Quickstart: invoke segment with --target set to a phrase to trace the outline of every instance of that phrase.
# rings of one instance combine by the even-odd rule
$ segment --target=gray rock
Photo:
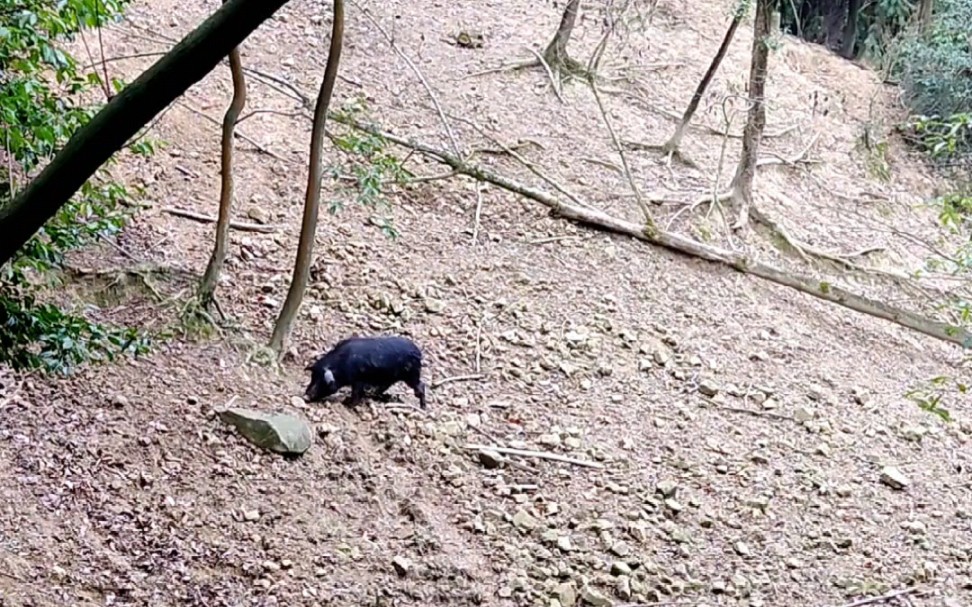
[[[613,601],[602,593],[586,585],[581,589],[580,596],[584,603],[592,606],[593,607],[613,607]]]
[[[519,509],[513,516],[512,522],[515,527],[524,531],[529,531],[533,529],[537,526],[537,520],[525,510]]]
[[[401,577],[406,576],[412,567],[411,561],[406,557],[400,555],[393,558],[392,565],[396,572]]]
[[[570,582],[565,582],[557,585],[553,590],[553,594],[563,607],[575,607],[577,600],[577,591],[575,585]]]
[[[500,467],[504,460],[503,456],[493,450],[485,449],[480,449],[478,452],[479,461],[486,469],[494,469]]]
[[[705,396],[711,397],[716,395],[719,391],[719,387],[713,380],[706,379],[701,382],[698,387],[698,391]]]
[[[880,481],[891,488],[898,490],[903,490],[910,484],[910,480],[898,469],[892,466],[887,466],[882,469],[880,476]]]
[[[277,453],[298,455],[304,453],[313,443],[314,434],[310,425],[302,419],[293,415],[282,413],[269,413],[243,408],[231,408],[217,412],[219,417],[224,422],[236,428],[242,436],[257,446]]]

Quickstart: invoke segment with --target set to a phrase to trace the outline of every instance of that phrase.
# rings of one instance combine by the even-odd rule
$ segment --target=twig
[[[472,235],[472,243],[474,247],[477,243],[477,240],[480,227],[481,213],[483,198],[483,184],[476,182],[477,202],[475,213],[475,220]]]
[[[477,374],[481,372],[481,358],[482,350],[481,346],[482,344],[481,340],[482,332],[482,318],[479,323],[477,323],[476,341],[475,360],[475,369]]]
[[[203,223],[215,223],[217,218],[182,209],[170,207],[160,209],[164,212],[171,215],[188,219]],[[230,221],[230,227],[235,230],[262,233],[272,233],[280,229],[276,226]]]
[[[601,463],[569,457],[554,453],[539,451],[514,449],[492,445],[476,445],[472,444],[463,446],[465,449],[474,450],[490,450],[501,454],[556,461],[573,465],[598,469],[603,469],[605,466]]]
[[[398,56],[406,63],[420,81],[428,93],[435,108],[442,122],[452,147],[452,151],[459,157],[463,156],[457,139],[452,129],[440,104],[437,96],[429,83],[421,71],[401,49],[397,45],[394,40],[370,13],[367,9],[353,0],[349,3],[356,6],[363,12],[365,16],[375,27],[386,40]]]
[[[284,158],[250,137],[242,133],[238,129],[234,131],[234,136],[238,137],[254,146],[260,152],[270,156],[280,161],[293,163],[293,161]],[[210,122],[221,127],[221,122],[213,117],[183,101],[176,101],[181,105],[190,111]]]
[[[558,99],[562,103],[566,103],[563,97],[556,77],[552,69],[539,52],[532,48],[528,48],[529,52],[533,53],[538,61],[544,68],[551,82],[551,85]]]
[[[624,170],[624,174],[635,196],[638,205],[644,216],[646,223],[650,228],[654,229],[655,223],[653,216],[638,187],[635,181],[622,146],[609,118],[598,90],[594,77],[592,76],[590,80],[590,86],[603,119],[615,148],[619,155]]]
[[[872,604],[886,601],[909,594],[913,593],[918,589],[915,587],[909,587],[907,588],[899,589],[879,596],[863,598],[853,602],[842,605],[839,607],[860,607],[864,605]]]
[[[481,374],[471,374],[467,375],[453,376],[440,379],[433,382],[430,387],[434,389],[446,384],[461,381],[471,381],[484,379],[486,377]]]
[[[767,411],[761,411],[752,409],[728,406],[718,406],[717,409],[731,412],[747,414],[759,417],[765,417],[789,421],[795,421],[792,417]]]
[[[529,59],[507,64],[473,73],[462,76],[459,80],[477,77],[494,73],[509,71],[516,71],[522,69],[530,68],[539,65],[539,62],[535,59]]]

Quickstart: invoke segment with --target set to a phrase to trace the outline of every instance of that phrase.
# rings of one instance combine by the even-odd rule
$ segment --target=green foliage
[[[412,176],[402,165],[402,161],[387,151],[387,142],[381,137],[356,131],[352,129],[346,129],[343,133],[332,136],[332,140],[336,147],[351,158],[350,175],[343,174],[341,167],[334,166],[330,168],[331,177],[353,181],[356,202],[372,209],[390,209],[390,204],[384,190],[388,182],[403,186]],[[365,111],[364,99],[358,98],[349,102],[335,113],[348,118],[355,118]],[[390,238],[398,237],[398,233],[390,217],[376,215],[371,217],[371,223],[380,228],[385,235]],[[344,208],[341,200],[332,200],[328,207],[330,213],[335,214]]]
[[[918,144],[937,160],[951,159],[957,156],[968,156],[972,149],[972,38],[969,34],[969,24],[972,20],[972,0],[941,0],[937,3],[933,22],[923,35],[911,30],[899,38],[897,56],[890,69],[905,92],[904,101],[916,116],[911,123]]]
[[[83,28],[97,27],[115,20],[130,0],[22,0],[13,7],[0,9],[0,145],[3,161],[0,170],[0,208],[9,203],[30,175],[34,174],[76,130],[90,120],[97,108],[71,102],[77,95],[103,83],[98,73],[83,73],[77,59],[57,46],[61,41],[73,39]],[[135,193],[101,174],[88,181],[0,271],[0,361],[24,368],[41,369],[63,373],[84,362],[110,360],[120,352],[143,352],[148,342],[132,329],[110,329],[37,300],[44,274],[61,267],[66,253],[121,230],[130,215],[124,205]],[[137,152],[150,153],[154,146],[151,141],[143,141]],[[124,84],[114,79],[109,85],[118,91]]]
[[[907,392],[905,396],[917,404],[921,409],[939,417],[944,423],[952,420],[949,410],[942,406],[946,396],[953,390],[964,396],[970,391],[968,385],[953,378],[945,376],[938,376]]]

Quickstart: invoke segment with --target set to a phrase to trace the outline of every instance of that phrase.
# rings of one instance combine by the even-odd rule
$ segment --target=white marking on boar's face
[[[330,369],[325,369],[323,377],[326,384],[330,386],[335,383],[334,375]]]

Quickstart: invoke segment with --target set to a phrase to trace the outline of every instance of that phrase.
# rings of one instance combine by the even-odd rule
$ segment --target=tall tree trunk
[[[858,17],[861,4],[861,0],[849,0],[846,20],[842,36],[842,43],[840,51],[842,56],[847,59],[853,59],[855,55],[854,52],[857,35],[857,31]]]
[[[12,201],[0,210],[0,264],[5,264],[78,190],[128,139],[173,101],[212,70],[226,55],[288,0],[228,0],[225,4],[103,107],[88,123],[78,130],[44,170]]]
[[[728,49],[741,21],[744,17],[749,5],[748,0],[742,0],[737,8],[729,27],[716,54],[710,63],[708,69],[699,83],[675,131],[669,140],[662,147],[663,153],[671,153],[678,150],[685,131],[700,102],[705,91],[713,78],[726,54]]]
[[[319,207],[322,175],[322,153],[324,129],[328,109],[337,76],[344,35],[344,0],[334,0],[334,14],[329,52],[323,80],[316,104],[312,128],[307,185],[302,223],[292,280],[284,304],[276,321],[269,347],[281,355],[289,336],[306,288],[313,251]]]
[[[246,85],[242,68],[239,47],[235,47],[229,54],[229,58],[233,87],[233,97],[224,117],[222,126],[221,161],[221,189],[218,216],[215,232],[215,245],[199,288],[198,297],[201,305],[208,308],[213,302],[218,280],[224,264],[232,212],[234,192],[233,164],[234,150],[234,132],[236,123],[245,105],[246,99]]]
[[[931,23],[933,15],[933,0],[920,0],[918,15],[919,30],[923,35]]]
[[[569,60],[569,56],[567,52],[567,46],[569,42],[579,9],[580,0],[570,0],[564,11],[559,27],[554,37],[544,51],[543,57],[549,66],[556,71],[561,66],[566,65]]]
[[[758,152],[766,121],[765,102],[765,84],[767,75],[769,26],[772,18],[773,4],[772,0],[757,0],[749,84],[749,109],[747,122],[743,132],[742,151],[732,183],[733,194],[732,198],[738,212],[734,227],[738,229],[747,226],[752,199],[752,185],[755,172]]]

